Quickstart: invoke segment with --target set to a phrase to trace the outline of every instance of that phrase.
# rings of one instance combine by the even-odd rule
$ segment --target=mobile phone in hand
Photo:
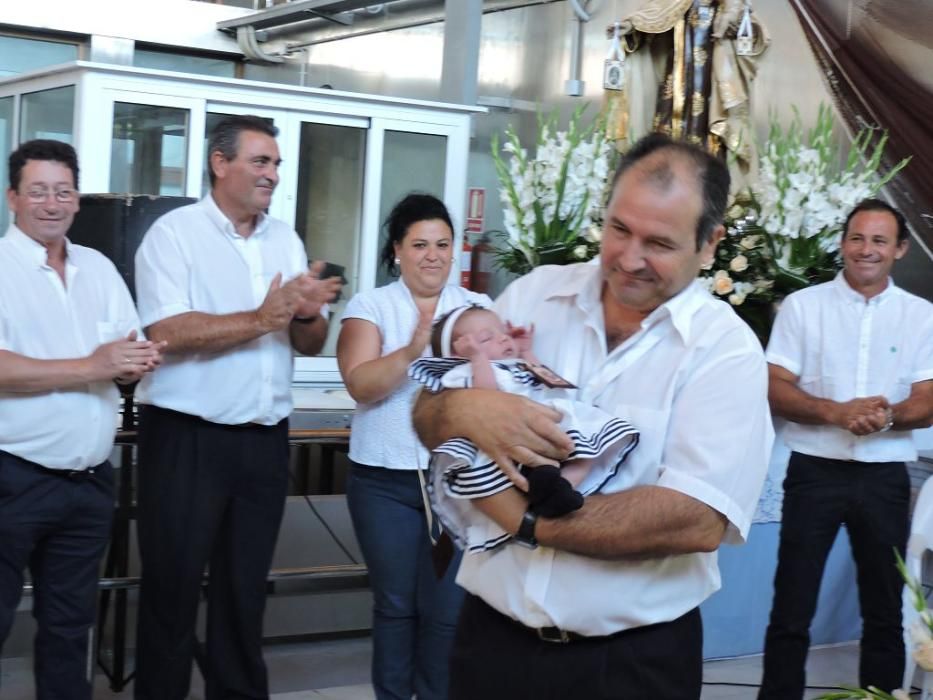
[[[320,275],[320,279],[328,279],[332,277],[339,277],[343,285],[347,285],[347,280],[344,276],[345,267],[336,263],[326,262],[325,263]],[[337,294],[329,303],[334,303],[340,300],[342,296],[342,290],[337,292]]]

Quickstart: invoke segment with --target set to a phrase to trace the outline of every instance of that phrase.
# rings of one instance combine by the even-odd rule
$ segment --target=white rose
[[[738,306],[742,304],[746,299],[745,295],[742,295],[737,293],[729,294],[728,301],[734,306]]]
[[[758,236],[754,235],[744,236],[740,241],[740,245],[743,249],[750,250],[754,248],[758,245]]]
[[[727,216],[732,219],[737,219],[741,218],[744,214],[744,209],[740,204],[735,204],[727,211]]]
[[[715,273],[713,280],[713,289],[716,294],[723,296],[732,292],[734,287],[733,282],[726,271],[720,270]]]
[[[733,258],[729,265],[730,269],[734,272],[739,273],[745,271],[748,267],[748,260],[745,256],[740,254]]]
[[[572,253],[573,257],[579,260],[585,260],[588,254],[588,249],[586,245],[578,245],[573,249]]]
[[[594,242],[600,243],[603,231],[601,227],[595,224],[591,224],[586,230],[585,237]]]

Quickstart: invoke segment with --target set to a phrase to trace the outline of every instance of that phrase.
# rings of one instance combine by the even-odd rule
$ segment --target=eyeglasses
[[[55,190],[41,189],[29,189],[25,194],[29,201],[35,204],[40,204],[46,202],[50,195],[58,202],[63,204],[73,202],[77,199],[78,193],[75,189],[64,188]]]

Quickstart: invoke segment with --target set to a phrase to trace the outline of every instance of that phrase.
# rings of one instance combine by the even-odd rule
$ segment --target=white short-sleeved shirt
[[[352,418],[349,456],[351,460],[363,465],[402,469],[428,468],[429,453],[421,444],[414,431],[411,416],[414,401],[420,384],[412,380],[408,380],[383,400],[368,404],[358,404]],[[352,298],[345,309],[342,319],[356,318],[371,322],[378,328],[381,338],[381,355],[389,354],[408,344],[417,325],[419,315],[417,307],[406,284],[400,279],[385,286],[359,293]],[[491,306],[490,297],[448,284],[442,291],[435,310],[435,319],[464,304],[477,304],[484,307]],[[431,352],[426,347],[425,356]]]
[[[172,211],[159,218],[147,232],[136,254],[135,269],[139,314],[144,327],[173,316],[192,311],[220,315],[257,309],[262,303],[276,274],[281,273],[283,284],[307,270],[308,256],[296,232],[284,222],[262,215],[254,232],[246,238],[240,236],[209,194],[199,202]],[[138,401],[197,416],[222,425],[252,422],[271,426],[289,415],[292,409],[291,385],[293,373],[293,355],[287,327],[222,352],[172,355],[170,349],[160,370],[144,378],[137,391]]]
[[[74,359],[88,356],[101,344],[119,339],[140,328],[135,308],[125,284],[112,262],[97,251],[66,241],[66,284],[47,262],[47,250],[13,225],[0,241],[0,349],[39,360]],[[100,464],[111,452],[118,419],[119,393],[113,381],[106,380],[68,389],[31,393],[0,393],[0,449],[48,468],[76,470]]]
[[[600,295],[602,284],[599,266],[580,264],[566,267],[542,266],[510,286],[497,301],[494,310],[514,324],[535,323],[534,353],[558,374],[580,387],[577,397],[627,420],[640,432],[641,439],[621,470],[601,489],[606,494],[641,485],[655,485],[679,491],[707,504],[728,518],[727,541],[741,542],[747,535],[767,469],[773,438],[767,395],[767,371],[760,343],[729,306],[715,299],[695,283],[654,311],[642,324],[641,330],[608,353]],[[556,626],[592,637],[675,619],[700,604],[721,585],[716,553],[693,553],[640,560],[604,561],[550,548],[509,547],[464,558],[456,581],[498,610],[531,627]]]
[[[785,299],[775,320],[766,355],[768,362],[783,367],[798,377],[800,390],[817,397],[843,402],[859,397],[882,395],[893,405],[909,397],[912,383],[933,379],[933,304],[896,287],[891,280],[884,291],[868,300],[849,286],[842,272],[834,280],[795,292]],[[918,459],[912,431],[891,431],[858,436],[836,426],[803,424],[787,422],[782,438],[792,450],[819,457],[866,462],[909,461]]]

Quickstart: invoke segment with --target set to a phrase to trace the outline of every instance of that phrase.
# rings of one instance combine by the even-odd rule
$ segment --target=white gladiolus
[[[533,252],[539,248],[555,244],[573,242],[577,236],[586,236],[598,242],[600,233],[590,231],[594,220],[599,220],[607,181],[610,171],[611,144],[607,143],[603,132],[599,128],[580,129],[579,124],[581,112],[576,112],[567,131],[555,130],[556,120],[552,118],[541,121],[536,152],[532,158],[520,147],[516,133],[511,127],[507,130],[505,144],[494,156],[500,183],[499,194],[505,210],[505,225],[510,246]],[[588,246],[578,246],[567,251],[571,257],[587,259],[590,254]]]
[[[806,133],[797,115],[786,132],[773,120],[769,140],[760,151],[759,176],[754,189],[755,198],[760,207],[758,221],[771,237],[778,264],[790,272],[803,273],[809,266],[822,264],[814,255],[836,251],[846,216],[857,203],[875,194],[881,186],[905,165],[903,161],[880,177],[878,173],[881,152],[886,136],[879,138],[867,128],[857,134],[844,161],[833,144],[833,117],[830,108],[821,105],[815,127]]]

